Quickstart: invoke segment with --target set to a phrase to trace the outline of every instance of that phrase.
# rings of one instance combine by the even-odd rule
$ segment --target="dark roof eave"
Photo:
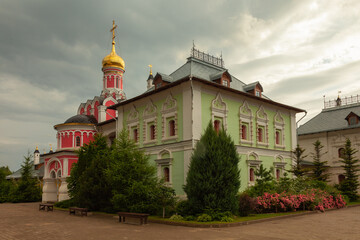
[[[42,156],[40,157],[52,155],[64,152],[71,153],[75,153],[76,155],[75,151],[77,150],[72,150],[68,149],[70,150],[62,150],[53,152],[49,153],[51,152],[39,155]]]
[[[117,120],[117,116],[116,119],[111,119],[98,123],[97,126],[102,126],[115,121]]]
[[[305,112],[305,110],[293,107],[266,99],[262,98],[260,98],[251,94],[244,92],[231,88],[206,80],[198,78],[192,77],[192,81],[196,81],[228,91],[243,95],[256,100],[268,103],[285,108],[291,110],[292,110],[298,113],[303,112]],[[116,110],[117,107],[127,104],[147,96],[160,92],[177,85],[190,80],[189,76],[187,76],[183,78],[160,88],[154,90],[150,92],[147,92],[138,96],[111,106],[106,109],[112,109]]]

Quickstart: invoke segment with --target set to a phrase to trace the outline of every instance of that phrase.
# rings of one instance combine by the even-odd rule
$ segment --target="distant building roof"
[[[33,178],[43,178],[44,174],[44,165],[43,165],[38,169],[36,171],[34,167],[31,171],[31,173]],[[6,176],[6,179],[10,180],[11,179],[20,179],[21,177],[21,170],[22,170],[21,168],[19,169],[10,175]]]
[[[352,112],[360,117],[360,103],[353,103],[355,104],[344,105],[332,107],[323,109],[321,113],[320,113],[298,128],[298,135],[313,134],[313,133],[333,131],[340,130],[356,128],[360,128],[360,121],[358,124],[350,125],[346,119],[348,115]]]

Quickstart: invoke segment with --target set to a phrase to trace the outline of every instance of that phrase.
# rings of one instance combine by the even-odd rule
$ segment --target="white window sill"
[[[252,141],[243,139],[240,139],[240,144],[252,144]]]
[[[167,137],[162,139],[162,141],[166,141],[175,140],[179,137],[176,135],[174,136]]]
[[[262,146],[267,147],[270,145],[268,143],[262,142],[257,142],[257,146]]]

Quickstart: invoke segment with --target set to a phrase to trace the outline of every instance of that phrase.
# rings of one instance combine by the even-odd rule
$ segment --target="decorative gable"
[[[172,94],[169,94],[166,99],[162,107],[162,111],[174,111],[172,110],[176,109],[177,105],[176,99],[173,98]]]
[[[132,106],[132,109],[131,109],[129,114],[127,118],[128,123],[138,121],[139,117],[139,113],[136,109],[135,106]]]
[[[226,111],[226,104],[223,100],[220,93],[218,93],[216,97],[212,102],[212,109],[215,110]]]
[[[145,118],[146,117],[150,117],[148,116],[153,117],[151,116],[156,115],[157,109],[157,107],[153,104],[154,103],[150,100],[146,106],[143,114]]]
[[[227,112],[228,112],[226,103],[224,102],[220,93],[218,93],[215,98],[212,102],[211,111],[212,109],[212,121],[214,124],[216,120],[217,121],[223,125],[225,131],[227,128]]]

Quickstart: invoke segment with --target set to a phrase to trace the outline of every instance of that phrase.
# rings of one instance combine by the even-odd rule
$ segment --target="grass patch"
[[[346,205],[349,206],[356,205],[360,205],[360,200],[358,200],[356,201],[350,202]]]
[[[257,214],[253,214],[246,217],[234,217],[234,221],[229,223],[231,223],[242,222],[256,220],[270,218],[287,215],[291,215],[298,214],[305,212],[306,211],[297,211],[295,212],[291,212],[275,213]],[[230,222],[222,222],[218,221],[204,222],[191,221],[179,220],[171,220],[168,218],[163,218],[159,216],[149,216],[149,219],[158,220],[166,222],[177,222],[182,223],[201,224],[227,224]]]

